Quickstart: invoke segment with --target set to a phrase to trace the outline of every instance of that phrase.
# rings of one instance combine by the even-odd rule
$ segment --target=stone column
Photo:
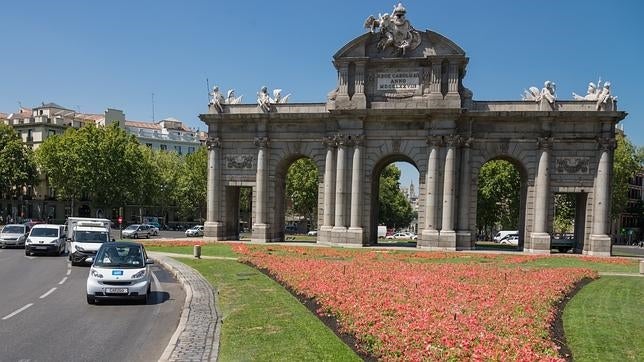
[[[438,158],[439,148],[442,144],[442,136],[427,136],[428,152],[428,163],[426,176],[425,205],[425,224],[421,234],[420,246],[432,246],[436,247],[438,242],[438,232],[436,228],[436,212],[437,206],[436,202],[438,168]]]
[[[343,135],[338,135],[336,138],[338,146],[337,151],[336,175],[335,212],[335,221],[333,229],[333,237],[335,242],[345,242],[344,238],[346,233],[345,216],[345,192],[346,194],[345,185],[346,182],[345,177],[345,170],[346,166],[345,162],[346,156],[347,138]]]
[[[593,199],[594,205],[592,223],[592,232],[590,236],[590,247],[587,254],[591,255],[610,256],[611,252],[611,239],[609,235],[610,210],[609,206],[610,202],[610,175],[612,167],[612,160],[611,153],[616,144],[615,139],[609,138],[598,139],[599,150],[599,158],[593,193]]]
[[[546,231],[547,227],[548,207],[548,202],[550,198],[549,185],[549,155],[552,144],[552,138],[544,137],[537,140],[539,158],[537,174],[535,180],[534,205],[534,220],[532,230],[530,237],[530,244],[526,251],[538,253],[550,253],[550,234]]]
[[[473,248],[470,222],[469,218],[470,212],[470,193],[472,176],[471,178],[470,156],[470,148],[473,140],[470,138],[462,141],[461,162],[461,167],[459,187],[459,199],[457,227],[457,249],[469,249]]]
[[[445,138],[446,144],[446,151],[444,171],[443,190],[443,204],[441,228],[439,238],[439,247],[445,249],[455,250],[456,244],[456,234],[454,230],[454,207],[455,197],[454,193],[455,189],[455,148],[460,140],[460,136],[451,135]]]
[[[354,146],[353,155],[351,186],[351,213],[349,233],[350,235],[350,243],[361,245],[363,240],[361,198],[363,182],[362,173],[362,160],[361,151],[364,140],[363,136],[354,136],[353,141]]]
[[[323,225],[321,228],[321,232],[330,230],[333,228],[334,218],[334,204],[333,204],[335,193],[335,174],[334,170],[335,166],[335,154],[336,142],[333,137],[326,137],[323,141],[327,149],[326,154],[324,177],[324,200],[323,221]],[[330,239],[330,236],[329,236],[324,238]]]
[[[267,198],[268,176],[269,169],[268,166],[269,141],[268,137],[255,137],[255,145],[258,146],[257,166],[256,175],[256,192],[255,215],[253,230],[252,241],[257,242],[265,242],[270,241],[269,231],[269,226],[266,219],[267,213]]]
[[[214,237],[217,241],[223,234],[223,223],[222,223],[219,209],[221,204],[221,185],[220,174],[221,170],[220,151],[221,143],[219,137],[210,137],[206,142],[208,153],[207,195],[207,217],[204,226],[204,236],[209,237]]]

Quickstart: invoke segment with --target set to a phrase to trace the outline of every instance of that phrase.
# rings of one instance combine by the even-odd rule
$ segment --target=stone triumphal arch
[[[338,75],[336,89],[329,93],[325,103],[288,103],[277,89],[272,98],[264,86],[254,104],[240,104],[233,94],[226,98],[215,88],[207,113],[199,116],[208,126],[208,208],[205,235],[216,240],[236,239],[239,231],[239,191],[241,187],[252,187],[252,242],[282,241],[284,237],[284,183],[287,167],[296,159],[307,156],[316,164],[320,174],[318,204],[318,242],[336,244],[373,245],[377,236],[373,186],[383,166],[392,160],[405,160],[416,166],[420,174],[418,247],[451,250],[469,250],[474,244],[479,168],[490,159],[502,159],[511,161],[521,173],[520,247],[527,252],[549,252],[553,218],[553,201],[555,193],[575,193],[578,201],[575,230],[580,252],[596,255],[609,255],[611,242],[609,235],[610,182],[615,142],[615,126],[627,113],[617,111],[608,83],[602,91],[589,89],[589,95],[566,101],[556,99],[553,82],[546,82],[542,90],[531,86],[520,101],[474,101],[472,91],[463,86],[468,60],[464,51],[452,41],[433,31],[416,31],[405,17],[405,9],[399,4],[391,14],[366,19],[367,32],[342,47],[332,58]]]

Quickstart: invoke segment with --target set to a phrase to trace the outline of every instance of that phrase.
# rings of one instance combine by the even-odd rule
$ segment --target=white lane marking
[[[62,285],[64,282],[65,284],[65,281],[69,278],[65,277],[57,284]]]
[[[33,305],[33,303],[30,303],[26,305],[10,314],[2,318],[2,320],[6,320],[10,318],[27,309]]]
[[[68,269],[66,275],[70,275],[71,273],[71,269]]]
[[[24,257],[31,260],[36,259],[36,257],[32,256],[27,256],[25,255]]]
[[[50,290],[39,297],[39,299],[42,299],[46,297],[52,293],[58,288],[55,287],[51,289]]]
[[[161,285],[155,273],[151,273],[154,281],[155,287],[155,288],[157,291],[161,291],[162,290]]]

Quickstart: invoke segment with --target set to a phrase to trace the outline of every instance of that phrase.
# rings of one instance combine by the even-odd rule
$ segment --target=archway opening
[[[374,168],[372,180],[371,221],[372,226],[369,235],[369,245],[383,246],[416,247],[417,236],[419,231],[418,222],[418,213],[420,190],[420,179],[417,167],[411,160],[403,156],[393,156],[384,160]]]
[[[477,235],[475,245],[476,249],[519,250],[523,250],[525,231],[525,203],[527,191],[526,172],[515,160],[507,158],[495,158],[487,162],[480,168],[478,178],[477,206],[476,215],[476,231]]]
[[[587,197],[587,193],[554,193],[553,213],[554,215],[552,225],[553,229],[551,233],[551,251],[562,253],[572,252],[577,253],[582,253],[585,236],[585,221]]]
[[[315,242],[317,238],[318,222],[318,197],[320,173],[317,166],[313,160],[307,157],[299,156],[285,162],[286,167],[278,171],[278,177],[276,197],[276,221],[279,232],[278,239],[282,241],[305,242]]]

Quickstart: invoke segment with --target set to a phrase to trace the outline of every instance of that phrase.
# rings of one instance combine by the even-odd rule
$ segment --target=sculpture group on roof
[[[216,84],[210,93],[210,98],[209,105],[215,108],[219,113],[223,112],[223,104],[237,104],[241,103],[243,96],[236,97],[234,89],[229,90],[225,99],[221,93],[219,88]]]
[[[406,10],[402,4],[398,3],[394,8],[391,15],[387,13],[379,14],[377,20],[372,14],[366,19],[364,25],[370,32],[379,36],[379,40],[377,46],[377,50],[383,50],[389,47],[393,47],[396,54],[404,56],[408,50],[413,50],[419,45],[421,41],[419,32],[413,28],[409,21],[405,18]]]
[[[273,98],[270,97],[268,90],[266,86],[262,86],[260,90],[257,94],[258,96],[257,101],[258,105],[262,111],[266,112],[270,112],[271,109],[270,104],[283,104],[288,103],[288,99],[291,94],[284,96],[281,95],[282,89],[273,89]]]
[[[602,84],[601,78],[597,84],[591,82],[588,84],[587,93],[585,96],[581,96],[573,92],[573,99],[579,101],[592,101],[596,102],[596,110],[613,109],[617,97],[611,95],[611,83],[607,81]],[[543,88],[540,90],[536,87],[530,87],[522,93],[522,100],[527,101],[533,101],[538,103],[544,100],[553,105],[557,97],[555,91],[556,87],[555,83],[550,81],[546,81]]]

